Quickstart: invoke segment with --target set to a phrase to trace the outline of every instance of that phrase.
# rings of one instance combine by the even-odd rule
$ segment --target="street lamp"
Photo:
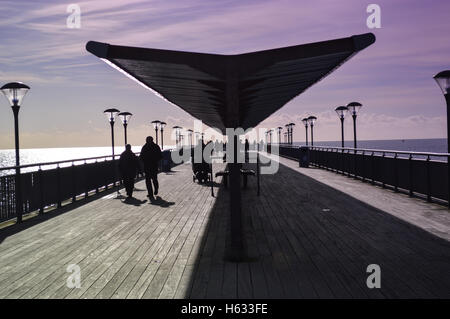
[[[118,114],[121,119],[122,122],[124,127],[124,133],[125,145],[127,145],[127,126],[130,119],[132,115],[132,113],[128,112],[122,112]]]
[[[113,172],[114,178],[113,185],[116,186],[116,174],[114,160],[115,160],[114,147],[114,128],[115,118],[120,111],[114,108],[111,108],[104,111],[104,115],[105,113],[109,122],[111,127],[111,131],[112,151],[112,158]]]
[[[195,131],[195,133],[194,131],[196,144],[197,146],[199,142],[200,137],[199,139],[200,135],[200,132]]]
[[[173,129],[175,129],[176,141],[176,147],[178,148],[179,139],[180,131],[182,128],[179,126],[174,126]]]
[[[447,139],[448,147],[447,152],[450,153],[450,70],[446,70],[441,72],[440,72],[434,76],[434,78],[441,89],[444,95],[446,101],[447,107]],[[450,207],[450,155],[447,159],[448,175],[448,204]]]
[[[187,131],[188,133],[188,137],[190,142],[190,146],[192,149],[193,143],[193,132],[195,132],[191,129],[188,129]]]
[[[287,143],[290,144],[290,124],[286,124],[285,126],[287,130]]]
[[[306,146],[308,146],[308,118],[304,118],[301,120],[305,127],[306,133]]]
[[[114,108],[111,108],[106,110],[105,109],[104,113],[109,121],[111,128],[111,133],[112,147],[112,151],[113,161],[114,159],[114,128],[115,118],[120,112],[120,111]]]
[[[347,105],[348,110],[352,115],[353,120],[354,136],[354,147],[356,150],[357,146],[356,129],[356,122],[357,114],[362,106],[362,104],[358,102],[352,102]]]
[[[344,120],[345,116],[348,111],[348,107],[346,106],[339,106],[335,108],[335,110],[339,117],[341,122],[341,147],[344,148]]]
[[[151,122],[153,125],[155,130],[156,144],[158,144],[158,134],[159,124],[162,123],[158,120],[155,120]]]
[[[21,82],[13,82],[3,85],[0,90],[1,90],[10,104],[13,111],[14,118],[15,138],[15,147],[16,165],[15,172],[16,170],[15,179],[15,199],[17,219],[17,223],[22,222],[22,215],[23,211],[22,200],[21,185],[20,170],[19,141],[19,136],[18,115],[21,103],[23,100],[30,87]]]
[[[309,116],[308,119],[308,123],[311,128],[311,146],[315,145],[313,143],[313,128],[315,123],[317,119],[317,117],[313,116]]]
[[[291,123],[293,122],[289,123],[290,129],[290,144],[293,144],[293,128],[295,125],[295,123]]]
[[[161,150],[163,150],[163,135],[164,127],[165,127],[167,123],[161,121],[159,124],[160,128],[161,140]]]
[[[450,154],[450,137],[449,139],[450,133],[450,70],[446,70],[441,72],[434,76],[434,78],[441,89],[444,95],[446,101],[447,107],[447,129],[448,151]]]
[[[271,145],[272,143],[272,135],[273,131],[271,128],[268,132],[269,136],[269,141]]]
[[[281,138],[281,132],[283,128],[281,126],[276,128],[278,135],[278,144],[281,144],[282,143]]]

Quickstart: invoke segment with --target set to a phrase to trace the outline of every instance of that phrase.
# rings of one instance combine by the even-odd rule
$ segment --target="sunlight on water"
[[[22,165],[60,161],[103,156],[109,156],[113,153],[111,147],[74,147],[72,148],[47,148],[25,149],[20,150],[20,164]],[[8,150],[0,150],[0,168],[5,167],[10,167],[15,165],[15,150],[10,149]],[[115,146],[115,156],[120,155],[124,150],[124,146]],[[22,169],[22,172],[34,171],[38,169],[36,166],[35,167]],[[142,146],[133,146],[132,149],[135,152],[140,152]],[[0,171],[0,175],[5,175],[12,174],[12,171]],[[42,168],[47,169],[55,168],[57,166],[46,166]],[[61,167],[71,165],[71,163],[61,165]],[[171,146],[165,146],[165,149],[172,148]],[[82,163],[74,163],[78,165]]]

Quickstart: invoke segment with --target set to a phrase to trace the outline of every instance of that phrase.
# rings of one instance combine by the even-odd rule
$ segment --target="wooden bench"
[[[228,184],[228,179],[229,171],[227,170],[223,171],[220,171],[215,173],[215,177],[222,176],[225,178],[223,179],[225,188],[227,188]]]
[[[248,169],[240,169],[240,172],[243,177],[243,188],[246,188],[247,186],[248,178],[246,177],[251,176],[255,176],[256,174],[254,170]],[[222,176],[224,177],[224,185],[226,189],[228,185],[228,181],[229,171],[227,170],[223,171],[220,171],[215,174],[215,177]]]
[[[250,176],[255,176],[256,174],[254,170],[250,169],[242,169],[240,170],[242,177],[243,175],[243,188],[246,188],[247,186],[247,177]]]

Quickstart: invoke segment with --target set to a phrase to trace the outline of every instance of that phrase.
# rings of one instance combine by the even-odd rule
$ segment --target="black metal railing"
[[[23,214],[26,214],[37,211],[42,214],[47,207],[60,207],[65,203],[71,203],[112,187],[120,185],[121,177],[118,171],[118,154],[113,160],[112,155],[104,156],[31,164],[21,166],[21,187]],[[18,217],[17,216],[15,198],[16,191],[15,186],[15,174],[11,174],[16,170],[16,166],[0,168],[0,222]],[[164,150],[161,164],[170,167],[174,165],[171,159],[170,150]],[[142,170],[140,170],[137,178],[142,177]]]
[[[329,170],[386,187],[392,188],[396,191],[405,191],[411,196],[415,195],[424,196],[429,202],[433,199],[448,202],[450,197],[447,177],[448,167],[447,160],[450,154],[446,153],[413,152],[390,150],[362,149],[317,146],[309,146],[308,151],[308,158],[310,165]],[[292,147],[280,146],[279,155],[295,159],[300,159],[300,147]]]

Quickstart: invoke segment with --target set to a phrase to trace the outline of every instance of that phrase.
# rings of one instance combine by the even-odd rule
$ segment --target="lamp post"
[[[195,132],[191,129],[188,129],[187,131],[188,133],[188,137],[190,142],[190,146],[192,149],[193,143],[193,132]]]
[[[164,127],[165,127],[167,123],[163,122],[160,122],[159,124],[160,128],[161,142],[161,150],[163,150],[163,135]]]
[[[124,127],[124,135],[125,145],[127,145],[127,126],[130,119],[132,115],[130,112],[122,112],[118,114],[121,119],[122,122]]]
[[[180,126],[174,126],[173,129],[175,129],[176,141],[176,146],[178,149],[179,137],[179,136],[181,128]]]
[[[200,137],[200,132],[195,131],[194,133],[195,135],[195,141],[196,143],[194,144],[198,145]]]
[[[293,144],[293,128],[295,125],[295,123],[291,123],[293,122],[289,123],[290,129],[290,144]]]
[[[306,146],[308,146],[308,118],[304,118],[301,120],[305,127],[306,133]]]
[[[278,135],[278,144],[281,144],[282,140],[281,139],[281,132],[283,128],[281,126],[276,128]]]
[[[290,124],[286,124],[285,126],[287,130],[287,143],[290,144]]]
[[[313,128],[315,123],[317,119],[317,117],[313,116],[309,116],[308,119],[308,123],[311,129],[311,146],[315,145],[313,143]]]
[[[106,115],[111,127],[111,133],[112,149],[112,153],[113,159],[114,161],[114,128],[115,118],[120,111],[114,108],[111,108],[104,111],[104,112]]]
[[[111,127],[111,131],[112,151],[112,156],[113,174],[114,178],[113,185],[116,186],[116,174],[114,160],[115,160],[114,145],[114,128],[115,118],[120,111],[114,108],[111,108],[104,111],[104,115],[105,113],[109,122]]]
[[[22,203],[21,180],[20,171],[19,139],[19,133],[18,116],[20,108],[21,103],[23,100],[30,87],[21,82],[13,82],[3,85],[0,90],[1,90],[10,104],[13,111],[14,118],[15,140],[15,155],[16,159],[15,178],[15,200],[17,219],[17,223],[23,222],[22,221],[23,206]]]
[[[447,141],[448,147],[447,152],[450,153],[450,70],[446,70],[441,72],[440,72],[434,76],[434,78],[441,89],[444,95],[446,101],[447,109]],[[447,159],[448,181],[448,204],[450,207],[450,155]]]
[[[335,108],[335,110],[339,117],[341,122],[341,147],[344,148],[344,121],[345,115],[348,111],[348,107],[346,106],[339,106]]]
[[[159,124],[162,123],[158,120],[155,120],[150,123],[152,123],[155,130],[156,145],[157,144],[158,146],[158,134]]]
[[[357,114],[360,109],[362,106],[362,104],[358,102],[352,102],[347,105],[348,110],[352,115],[353,120],[354,138],[354,147],[356,150],[357,146],[356,127],[356,122]]]

